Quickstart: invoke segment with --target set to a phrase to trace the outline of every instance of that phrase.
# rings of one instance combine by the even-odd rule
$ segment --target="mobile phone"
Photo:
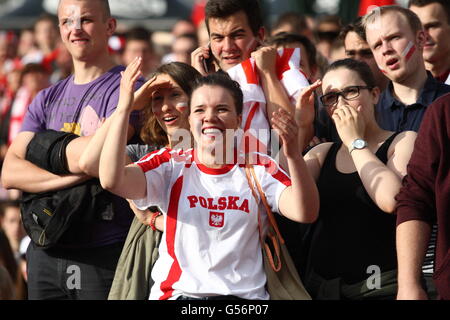
[[[210,44],[208,45],[209,51],[209,57],[208,59],[204,59],[203,57],[203,66],[206,73],[208,73],[212,70],[214,58],[212,52]]]

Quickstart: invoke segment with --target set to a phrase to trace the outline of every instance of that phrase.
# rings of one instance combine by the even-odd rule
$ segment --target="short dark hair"
[[[294,30],[298,33],[300,34],[305,30],[309,28],[306,20],[305,16],[299,14],[294,12],[287,12],[278,17],[278,18],[274,24],[272,28],[272,29],[276,29],[286,24],[292,25]]]
[[[57,29],[58,23],[58,21],[56,17],[52,15],[45,13],[43,14],[41,14],[34,23],[32,29],[35,30],[37,24],[41,22],[46,21],[50,22],[54,27],[56,29]]]
[[[150,37],[151,39],[152,32],[146,28],[144,27],[138,26],[132,28],[125,33],[125,38],[127,41],[130,40],[141,40],[150,42]]]
[[[50,70],[46,68],[43,64],[33,63],[28,63],[21,69],[20,76],[20,83],[22,83],[23,79],[26,75],[34,73],[35,75],[36,73],[50,75]]]
[[[137,26],[138,27],[134,27],[126,32],[125,35],[125,46],[130,41],[136,40],[137,41],[144,41],[149,44],[150,47],[153,52],[153,44],[151,40],[152,32],[146,28],[145,27]]]
[[[317,60],[316,58],[317,52],[316,48],[312,42],[307,37],[297,34],[282,32],[274,36],[267,39],[265,42],[268,45],[273,45],[279,47],[285,46],[289,44],[296,43],[301,43],[304,47],[311,67],[317,67]]]
[[[365,30],[363,26],[362,25],[362,17],[359,17],[351,23],[346,25],[342,29],[339,37],[341,38],[344,42],[346,37],[349,32],[354,32],[362,39],[367,42],[366,37]]]
[[[215,72],[217,73],[210,74],[204,77],[197,78],[193,86],[192,91],[193,93],[197,89],[203,86],[219,86],[223,88],[228,90],[232,96],[234,101],[237,115],[241,115],[243,108],[243,94],[241,89],[239,83],[231,79],[227,73],[221,72]]]
[[[260,0],[209,0],[206,5],[205,10],[205,20],[208,33],[210,32],[209,27],[209,19],[214,18],[218,18],[222,19],[239,12],[239,11],[243,11],[247,17],[250,28],[255,36],[257,35],[261,27],[263,27],[263,23],[261,7],[259,1]]]
[[[150,77],[165,74],[171,77],[190,98],[193,90],[193,85],[196,79],[201,77],[201,74],[193,67],[187,64],[179,62],[173,62],[161,65]],[[144,109],[145,121],[140,136],[145,143],[160,146],[164,146],[168,144],[168,140],[166,132],[160,126],[152,112],[151,108]]]
[[[408,8],[410,8],[412,6],[422,7],[426,6],[430,4],[437,3],[441,5],[444,9],[446,13],[447,19],[447,24],[449,24],[450,26],[450,1],[448,0],[410,0],[408,4]]]
[[[335,61],[329,66],[324,73],[324,77],[328,72],[342,68],[348,69],[348,70],[356,72],[359,76],[365,83],[368,87],[376,87],[376,83],[374,77],[370,68],[367,63],[360,61],[352,59],[346,58],[348,59],[343,59]]]

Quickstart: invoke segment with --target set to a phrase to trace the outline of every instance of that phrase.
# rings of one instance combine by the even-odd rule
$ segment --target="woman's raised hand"
[[[315,115],[314,102],[314,91],[322,84],[321,80],[317,80],[312,84],[302,89],[296,104],[295,113],[295,120],[299,128],[304,128],[308,127],[313,124],[314,119]]]
[[[162,79],[158,79],[158,75],[154,76],[140,87],[134,94],[134,99],[133,110],[141,110],[145,108],[150,106],[152,96],[154,92],[161,88],[171,88],[172,86],[170,82]]]
[[[338,134],[345,146],[349,147],[354,140],[360,138],[364,138],[365,128],[366,125],[363,117],[361,113],[361,106],[358,106],[356,110],[348,105],[337,107],[333,113],[332,118],[334,120]]]
[[[136,57],[127,67],[124,72],[123,70],[121,73],[122,76],[120,84],[120,96],[119,101],[118,108],[122,108],[126,110],[132,110],[134,97],[134,90],[135,84],[137,80],[142,74],[140,69],[142,64],[142,57]]]
[[[273,127],[276,131],[282,141],[283,149],[286,158],[294,158],[301,155],[301,150],[299,149],[298,136],[299,129],[293,115],[281,108],[277,112],[273,112],[272,119],[271,118]]]

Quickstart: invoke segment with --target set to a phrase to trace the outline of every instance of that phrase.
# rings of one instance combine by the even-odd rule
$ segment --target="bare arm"
[[[263,47],[252,53],[252,56],[255,60],[256,65],[258,69],[262,84],[263,89],[266,99],[266,104],[267,114],[272,128],[272,122],[271,115],[276,112],[281,108],[290,113],[294,113],[294,106],[291,102],[287,93],[281,82],[277,78],[275,65],[276,61],[277,52],[276,48],[270,47]]]
[[[394,153],[390,156],[386,165],[377,158],[375,154],[368,149],[356,150],[352,153],[352,158],[365,188],[371,198],[377,205],[380,209],[388,213],[393,213],[395,209],[396,203],[395,197],[400,190],[402,178],[406,175],[406,168],[413,150],[416,132],[404,132],[397,136],[392,146]]]
[[[291,178],[292,185],[284,190],[280,196],[279,205],[280,212],[289,219],[299,222],[306,223],[312,223],[317,219],[319,207],[319,197],[317,187],[315,182],[309,171],[298,147],[298,128],[292,115],[281,109],[273,115],[272,120],[274,127],[283,141],[283,151],[286,156]]]
[[[398,265],[398,291],[397,300],[420,300],[427,299],[427,295],[421,285],[422,266],[425,256],[431,231],[430,225],[424,221],[414,220],[409,220],[397,226],[396,241]]]
[[[107,134],[100,158],[99,175],[102,187],[122,197],[130,199],[140,199],[145,197],[146,193],[146,180],[143,172],[137,165],[130,165],[126,166],[124,155],[127,139],[127,134],[129,118],[132,108],[134,98],[133,95],[133,86],[140,74],[139,68],[142,60],[139,58],[132,62],[123,73],[121,82],[119,103]]]
[[[74,141],[74,144],[69,144],[68,149],[75,150],[74,153],[81,154],[76,163],[77,157],[74,157],[74,161],[72,161],[74,170],[80,170],[92,176],[99,177],[99,165],[101,152],[109,129],[117,112],[114,112],[103,124],[92,137],[86,137],[86,141]],[[163,85],[166,83],[159,82],[155,85],[156,77],[153,77],[140,87],[134,94],[133,106],[132,110],[141,110],[145,108],[149,108],[152,94],[159,85]],[[134,128],[128,126],[127,141],[134,135]],[[129,164],[132,162],[130,158],[125,153],[125,163]],[[69,168],[71,168],[69,163]]]
[[[411,156],[416,136],[415,132],[406,132],[399,135],[394,142],[394,151],[388,160],[388,164],[386,165],[376,157],[376,155],[368,148],[352,151],[351,157],[357,170],[363,184],[370,197],[381,210],[388,213],[394,213],[396,202],[395,197],[398,193],[401,187],[401,181],[406,173],[406,167]],[[364,137],[365,124],[362,116],[359,111],[347,106],[341,108],[336,110],[332,116],[341,139],[344,145],[348,148],[355,139]]]
[[[16,138],[10,147],[5,158],[2,171],[2,183],[5,188],[10,189],[18,189],[26,192],[35,193],[45,192],[57,190],[72,186],[82,182],[89,178],[84,174],[70,175],[57,175],[40,168],[29,161],[25,160],[26,151],[28,144],[35,135],[33,132],[21,132]]]

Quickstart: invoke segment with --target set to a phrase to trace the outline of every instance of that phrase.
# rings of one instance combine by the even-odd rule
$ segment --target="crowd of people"
[[[259,0],[207,0],[201,24],[182,19],[173,26],[171,47],[164,47],[152,40],[152,32],[140,26],[118,32],[117,21],[111,15],[108,0],[60,0],[57,17],[41,16],[30,30],[0,32],[0,162],[2,166],[0,192],[0,299],[143,299],[166,300],[269,299],[261,249],[267,222],[260,197],[253,192],[253,185],[260,185],[275,216],[299,275],[309,295],[317,300],[408,299],[450,299],[450,203],[448,159],[450,140],[450,6],[447,0],[410,0],[408,6],[381,6],[345,26],[336,15],[313,18],[291,12],[281,15],[270,28],[264,26]],[[70,204],[73,217],[58,238],[36,239],[31,223],[44,229],[60,211],[43,202],[44,196]],[[22,205],[34,198],[31,212]]]

